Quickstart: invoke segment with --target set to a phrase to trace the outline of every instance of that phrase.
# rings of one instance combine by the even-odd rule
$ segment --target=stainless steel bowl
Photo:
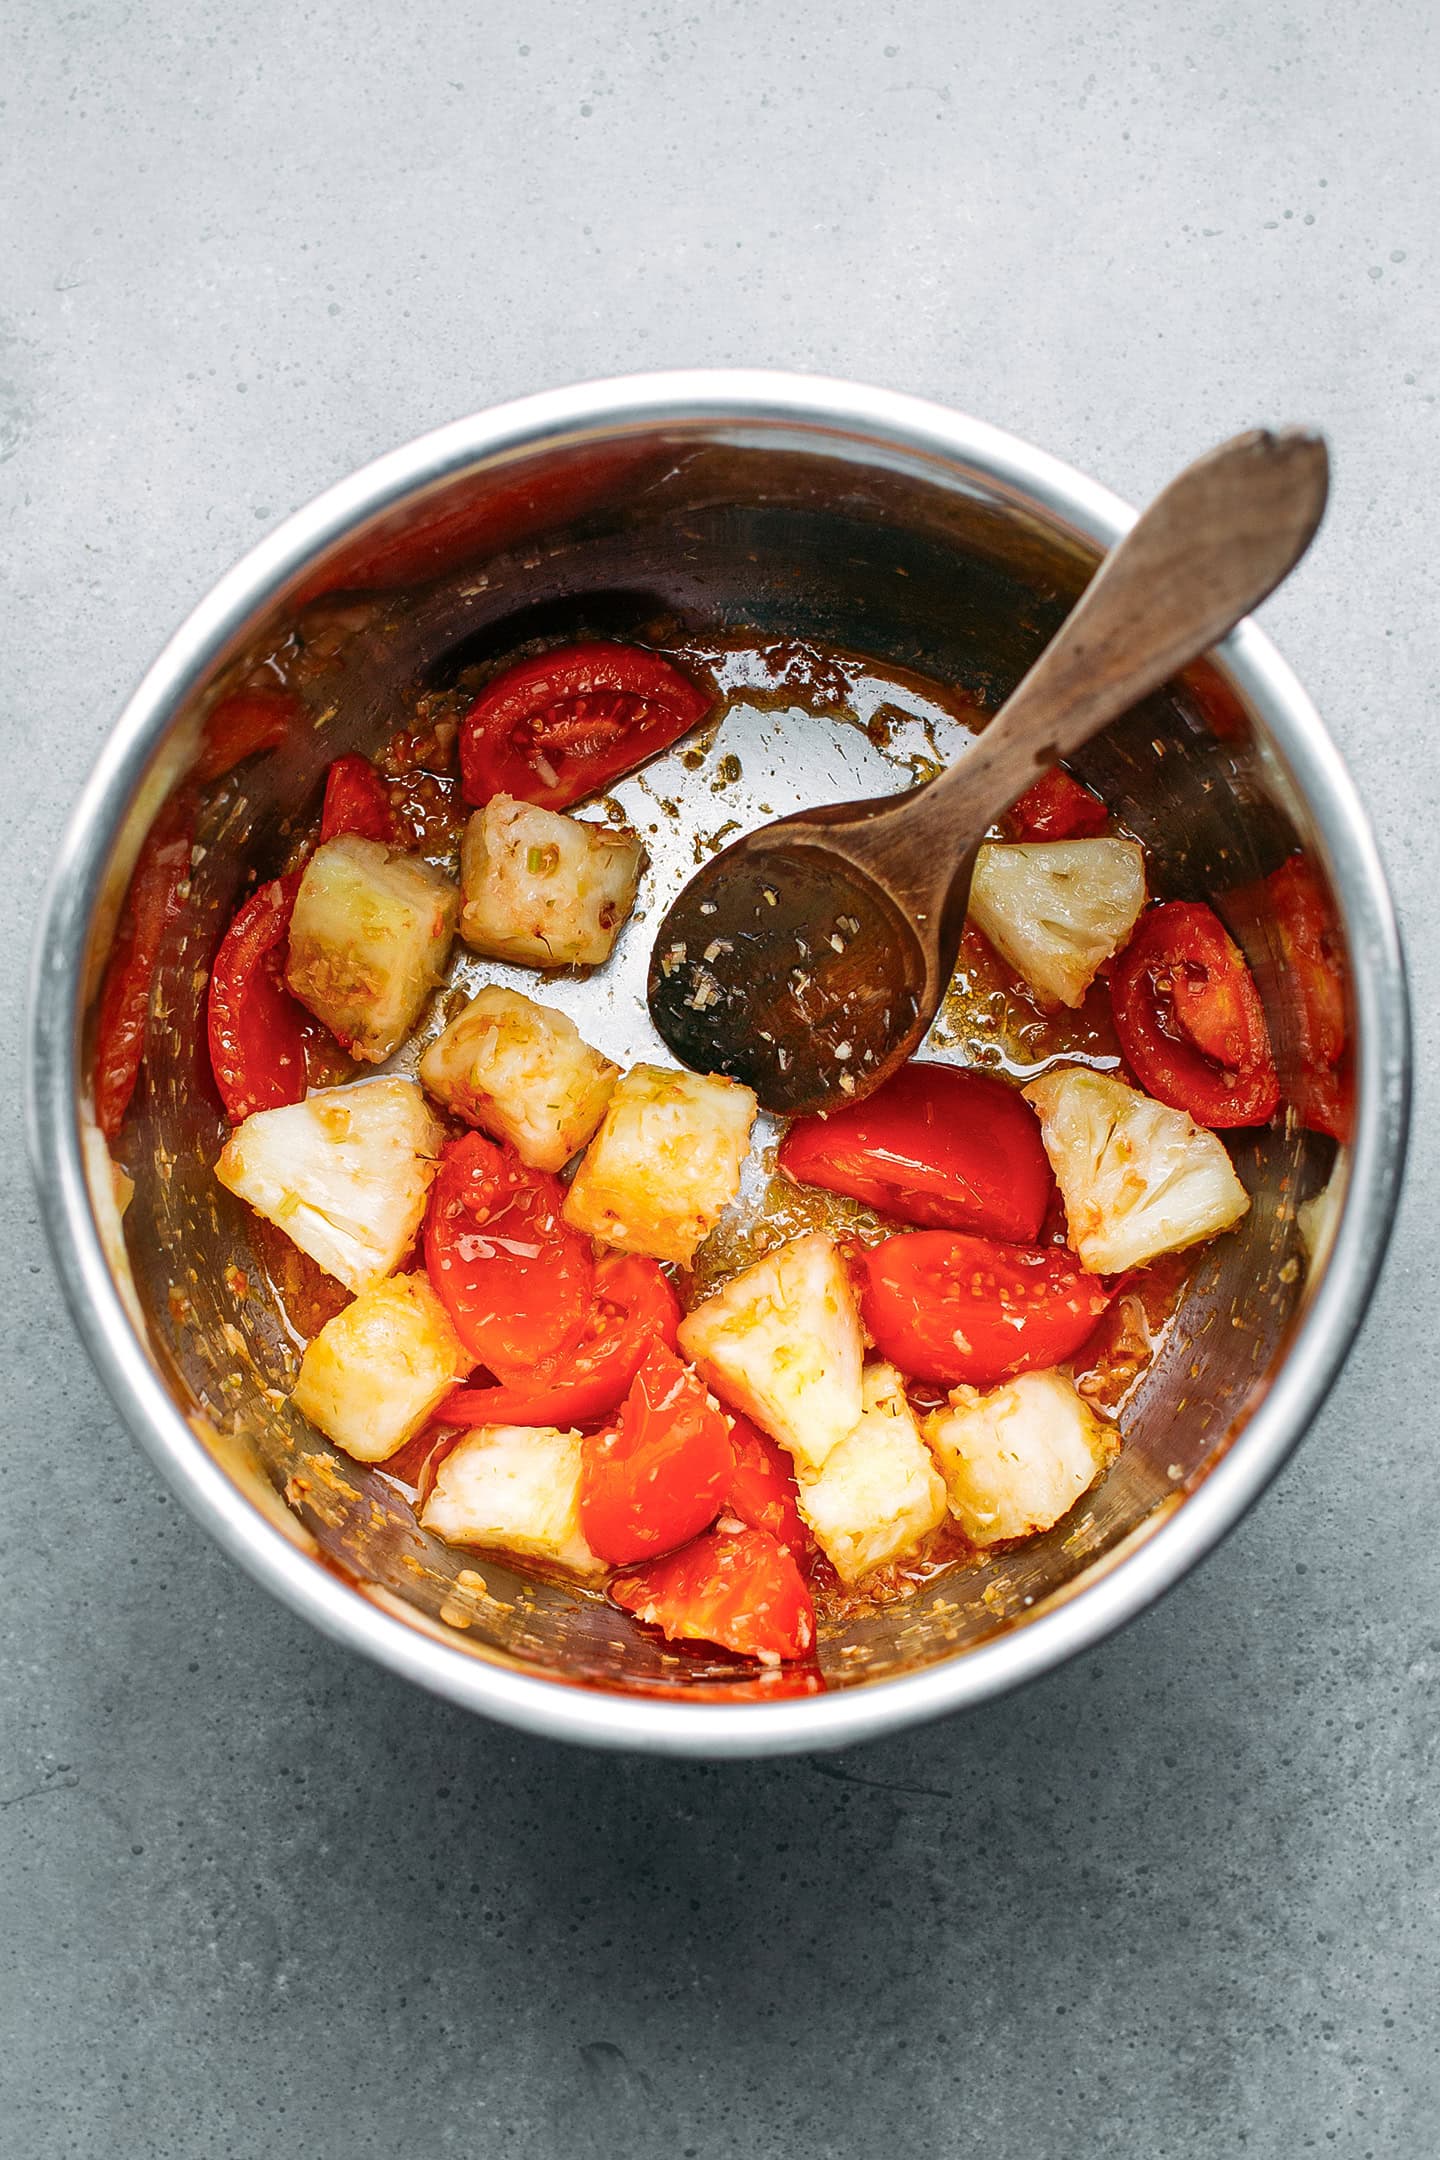
[[[329,758],[389,734],[395,687],[539,629],[624,629],[660,613],[694,624],[757,624],[1000,692],[1013,681],[1133,513],[1097,485],[1009,436],[935,406],[842,382],[728,370],[633,378],[541,395],[456,423],[377,461],[290,519],[224,578],[167,646],[122,714],[69,824],[50,885],[35,958],[30,1098],[33,1157],[57,1264],[80,1334],[123,1415],[197,1519],[260,1581],[326,1632],[439,1695],[539,1733],[664,1752],[736,1756],[846,1744],[979,1702],[1059,1663],[1146,1607],[1216,1543],[1272,1478],[1314,1416],[1358,1328],[1386,1244],[1402,1169],[1410,1062],[1403,968],[1388,894],[1364,813],[1308,699],[1263,635],[1243,625],[1202,669],[1109,732],[1083,767],[1153,850],[1165,887],[1226,906],[1257,967],[1283,1073],[1295,1060],[1295,1014],[1262,918],[1246,920],[1244,889],[1299,843],[1329,879],[1348,954],[1359,1105],[1352,1147],[1335,1169],[1333,1232],[1310,1266],[1296,1230],[1297,1203],[1331,1175],[1330,1144],[1287,1127],[1237,1139],[1254,1209],[1203,1263],[1183,1320],[1130,1407],[1125,1454],[1085,1506],[1046,1537],[857,1623],[821,1694],[762,1702],[674,1692],[682,1663],[602,1605],[521,1583],[487,1558],[472,1564],[421,1535],[387,1482],[338,1457],[283,1405],[295,1352],[265,1306],[242,1292],[250,1226],[209,1175],[222,1127],[204,1071],[203,1000],[207,965],[246,864],[310,798]],[[284,638],[307,678],[313,720],[210,799],[185,918],[163,949],[144,1085],[127,1152],[138,1182],[122,1242],[84,1109],[86,1021],[131,863],[158,805],[189,769],[205,711],[236,672]],[[812,718],[790,734],[765,799],[860,791],[866,745]],[[633,983],[623,974],[609,993],[613,1026],[646,1040]],[[657,873],[679,881],[689,844]]]

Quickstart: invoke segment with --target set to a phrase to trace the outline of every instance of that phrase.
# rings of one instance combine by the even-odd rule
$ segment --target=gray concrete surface
[[[0,2150],[17,2160],[124,2155],[805,2160],[891,2150],[1004,2160],[1423,2155],[1440,2148],[1437,1899],[1436,1145],[1425,1078],[1407,1203],[1380,1299],[1346,1377],[1297,1462],[1228,1546],[1160,1610],[1079,1665],[971,1720],[836,1759],[723,1770],[582,1757],[470,1722],[322,1644],[219,1560],[135,1454],[73,1342],[45,1262],[14,1114],[5,1121],[3,1714],[0,1718]],[[842,371],[946,398],[1056,450],[1138,499],[1204,444],[1260,417],[1317,419],[1332,432],[1339,477],[1330,524],[1267,620],[1359,772],[1408,924],[1424,1073],[1437,1057],[1435,655],[1437,31],[1427,0],[1281,0],[670,6],[236,0],[222,12],[109,0],[67,9],[3,0],[0,231],[0,705],[15,911],[0,1042],[12,1104],[22,1063],[21,950],[57,827],[121,697],[179,615],[260,531],[359,460],[446,417],[527,388],[640,365],[748,360]]]

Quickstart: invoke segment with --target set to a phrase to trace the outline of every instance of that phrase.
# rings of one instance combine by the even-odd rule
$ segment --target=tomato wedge
[[[346,833],[389,844],[394,838],[394,819],[388,791],[369,759],[358,753],[347,753],[334,761],[328,771],[323,802],[320,839],[322,843]]]
[[[426,1271],[465,1347],[503,1381],[522,1380],[537,1360],[562,1354],[578,1344],[593,1307],[594,1270],[590,1244],[561,1220],[563,1191],[556,1177],[527,1167],[512,1149],[502,1148],[475,1132],[446,1146],[427,1212],[424,1235]]]
[[[1041,842],[1100,836],[1108,829],[1109,817],[1104,801],[1058,765],[1042,775],[1013,805],[1009,815],[1017,840]]]
[[[1299,852],[1288,859],[1264,881],[1283,961],[1283,989],[1294,1001],[1300,1066],[1292,1093],[1293,1104],[1302,1124],[1343,1142],[1349,1139],[1353,1120],[1353,1076],[1347,1056],[1347,1022],[1338,930],[1320,876]]]
[[[739,1531],[710,1531],[674,1553],[612,1580],[609,1593],[617,1604],[670,1639],[707,1641],[743,1656],[782,1660],[803,1657],[814,1641],[814,1612],[810,1593],[792,1556],[767,1531],[747,1527]]]
[[[433,1413],[436,1423],[467,1431],[486,1424],[585,1426],[607,1418],[625,1398],[652,1341],[674,1348],[681,1311],[673,1290],[657,1262],[637,1256],[605,1252],[594,1263],[594,1306],[578,1345],[563,1354],[541,1360],[509,1385],[457,1388]]]
[[[157,814],[136,861],[103,976],[98,1000],[94,1070],[95,1118],[108,1141],[116,1138],[133,1095],[143,1058],[153,980],[163,934],[180,909],[180,893],[189,869],[195,803],[188,791],[170,798]]]
[[[1248,966],[1215,912],[1202,903],[1168,902],[1145,913],[1129,945],[1114,964],[1110,984],[1113,1017],[1121,1049],[1141,1085],[1158,1100],[1189,1113],[1200,1125],[1221,1129],[1264,1124],[1279,1102],[1279,1083],[1262,1005]]]
[[[289,926],[301,874],[297,872],[260,887],[238,911],[222,941],[212,968],[208,998],[208,1041],[212,1069],[228,1118],[236,1125],[255,1112],[302,1101],[307,1087],[307,1048],[325,1030],[287,991],[283,977]]]
[[[258,689],[238,691],[218,702],[205,719],[200,750],[191,775],[200,786],[222,777],[247,758],[279,747],[286,739],[301,710],[298,700],[287,691]]]
[[[741,1413],[730,1413],[734,1465],[724,1498],[725,1511],[750,1527],[767,1531],[798,1560],[814,1551],[814,1540],[798,1508],[798,1491],[789,1454]]]
[[[1056,1247],[1008,1246],[951,1232],[919,1231],[900,1234],[861,1255],[863,1318],[882,1355],[914,1379],[986,1388],[1027,1370],[1048,1368],[1066,1360],[1087,1340],[1110,1301],[1111,1292],[1080,1269],[1072,1254]]]
[[[676,740],[704,717],[714,699],[660,656],[625,644],[589,642],[546,653],[506,670],[485,689],[460,722],[462,790],[467,803],[482,805],[498,794],[558,810],[599,791]]]
[[[778,1167],[798,1182],[846,1194],[909,1223],[967,1230],[1008,1241],[1031,1242],[1037,1237],[1052,1192],[1052,1178],[1035,1114],[1016,1089],[991,1076],[939,1063],[906,1064],[864,1102],[793,1122],[778,1152]]]
[[[608,1563],[623,1565],[676,1549],[715,1521],[735,1463],[728,1420],[714,1402],[699,1374],[662,1343],[651,1343],[613,1428],[588,1437],[583,1444],[579,1505],[580,1525],[592,1550]]]

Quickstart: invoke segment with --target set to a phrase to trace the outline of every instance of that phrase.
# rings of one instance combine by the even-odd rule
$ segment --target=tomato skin
[[[1053,1182],[1035,1114],[1016,1089],[991,1076],[932,1061],[907,1064],[865,1100],[822,1116],[795,1119],[780,1146],[777,1166],[795,1180],[855,1197],[896,1218],[923,1226],[962,1229],[1012,1242],[1034,1241],[1049,1203]]]
[[[639,648],[597,641],[570,646],[515,665],[489,684],[462,719],[459,733],[464,800],[479,807],[501,792],[528,803],[559,810],[605,787],[688,732],[710,708],[713,698],[658,655]]]
[[[297,872],[258,888],[232,920],[213,963],[207,1003],[208,1044],[212,1070],[228,1119],[237,1125],[254,1112],[300,1102],[307,1089],[307,1046],[324,1030],[285,988],[283,975],[289,927],[301,875]]]
[[[1267,1123],[1279,1103],[1279,1084],[1263,1008],[1247,964],[1214,911],[1202,903],[1167,902],[1143,914],[1132,939],[1113,966],[1109,987],[1115,1028],[1125,1058],[1141,1084],[1157,1100],[1189,1113],[1197,1123],[1216,1130]]]
[[[738,1531],[709,1531],[670,1555],[611,1580],[610,1595],[617,1604],[670,1639],[709,1642],[743,1656],[785,1659],[802,1658],[814,1642],[814,1611],[810,1593],[792,1556],[766,1531],[747,1527]]]
[[[725,1511],[749,1527],[764,1530],[800,1562],[815,1551],[814,1539],[799,1510],[797,1487],[789,1454],[741,1413],[730,1413],[733,1468],[724,1498]]]
[[[1040,776],[1012,807],[1007,817],[1019,842],[1044,842],[1098,836],[1108,831],[1109,815],[1103,800],[1058,765]]]
[[[577,1344],[593,1307],[594,1269],[590,1245],[561,1220],[563,1191],[555,1177],[525,1166],[511,1148],[502,1148],[475,1132],[447,1144],[431,1195],[424,1228],[425,1269],[464,1346],[503,1382],[522,1382],[537,1360],[562,1355]]]
[[[213,706],[204,723],[201,745],[191,776],[199,786],[218,780],[247,758],[275,749],[285,741],[302,710],[293,694],[278,690],[238,690]]]
[[[327,772],[319,840],[323,843],[347,833],[388,844],[394,839],[394,820],[390,799],[383,782],[368,759],[358,753],[347,753],[334,761]]]
[[[674,1292],[656,1261],[633,1255],[605,1252],[594,1263],[594,1310],[585,1334],[572,1350],[537,1362],[510,1385],[458,1387],[433,1413],[436,1423],[465,1430],[488,1424],[584,1426],[607,1418],[623,1402],[652,1340],[674,1349],[681,1311]]]
[[[958,1233],[918,1231],[900,1234],[860,1255],[863,1318],[882,1355],[914,1379],[987,1388],[1030,1369],[1043,1369],[1065,1361],[1085,1342],[1110,1302],[1111,1292],[1061,1248],[1003,1245]]]
[[[180,892],[189,870],[195,804],[188,790],[170,798],[157,815],[137,857],[103,975],[98,1000],[93,1073],[96,1120],[107,1141],[116,1139],[135,1089],[144,1053],[153,980],[163,934],[180,909]]]
[[[1296,853],[1268,876],[1264,888],[1283,959],[1285,989],[1294,1000],[1300,1067],[1292,1093],[1293,1105],[1302,1125],[1346,1142],[1353,1127],[1353,1076],[1348,1058],[1345,996],[1337,927],[1322,882],[1303,854]]]
[[[612,1565],[625,1565],[676,1549],[714,1522],[735,1464],[728,1420],[712,1400],[701,1377],[664,1344],[651,1343],[613,1428],[588,1436],[583,1443],[579,1506],[581,1528],[594,1553]]]

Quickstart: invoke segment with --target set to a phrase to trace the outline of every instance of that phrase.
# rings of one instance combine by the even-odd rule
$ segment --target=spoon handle
[[[1328,458],[1323,437],[1301,429],[1248,431],[1222,444],[1186,468],[1152,503],[1105,559],[1068,618],[977,742],[919,798],[949,834],[982,832],[1047,768],[1076,749],[1210,647],[1278,585],[1306,550],[1321,520],[1328,490]]]

